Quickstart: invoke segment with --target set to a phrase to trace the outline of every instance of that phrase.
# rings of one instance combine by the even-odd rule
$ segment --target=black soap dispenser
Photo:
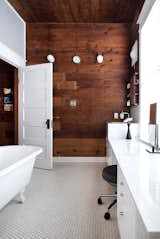
[[[130,124],[133,120],[133,118],[127,118],[122,122],[127,123],[127,133],[126,138],[127,140],[131,140],[132,139],[130,129]]]

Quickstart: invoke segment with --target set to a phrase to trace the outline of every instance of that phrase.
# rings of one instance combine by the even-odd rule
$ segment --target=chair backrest
[[[112,166],[108,166],[103,169],[102,176],[104,180],[113,185],[116,185],[117,183],[117,165],[110,165]]]

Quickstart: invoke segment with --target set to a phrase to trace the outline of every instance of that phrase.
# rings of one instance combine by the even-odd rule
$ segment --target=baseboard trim
[[[53,163],[102,163],[107,162],[107,161],[106,157],[53,157]]]

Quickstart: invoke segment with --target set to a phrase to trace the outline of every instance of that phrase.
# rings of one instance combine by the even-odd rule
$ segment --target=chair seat
[[[102,176],[104,180],[112,184],[117,184],[117,165],[110,165],[112,166],[108,166],[103,169]]]

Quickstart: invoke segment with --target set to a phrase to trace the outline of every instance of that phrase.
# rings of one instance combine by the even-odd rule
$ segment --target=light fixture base
[[[50,63],[54,63],[55,61],[55,57],[51,54],[50,53],[47,57],[47,59]]]

